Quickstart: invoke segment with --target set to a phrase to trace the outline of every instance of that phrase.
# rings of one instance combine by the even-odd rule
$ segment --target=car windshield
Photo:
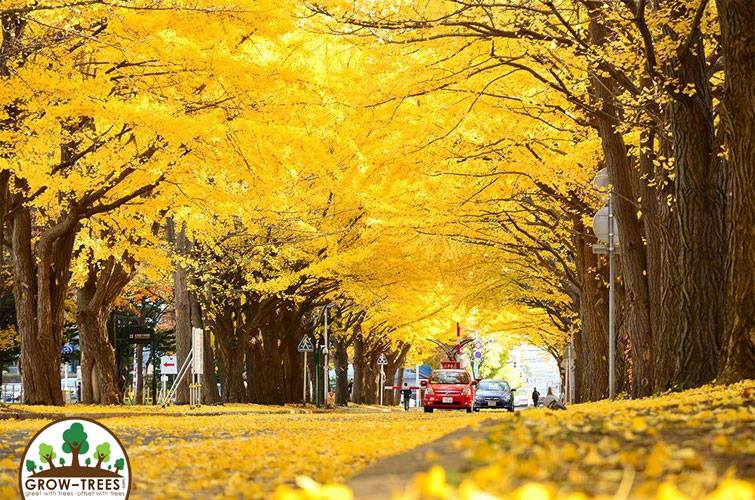
[[[490,380],[485,381],[481,381],[479,385],[479,390],[484,391],[509,392],[510,388],[509,385],[504,381]]]
[[[451,372],[441,371],[439,372],[434,372],[431,376],[430,383],[435,384],[469,384],[469,375],[465,372]]]

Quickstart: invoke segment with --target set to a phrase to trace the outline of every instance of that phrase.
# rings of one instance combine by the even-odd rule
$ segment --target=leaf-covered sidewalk
[[[749,381],[727,387],[708,387],[641,400],[607,401],[572,406],[567,411],[531,410],[519,412],[510,418],[499,418],[494,425],[485,427],[485,437],[461,440],[456,446],[466,457],[465,465],[459,469],[446,471],[439,465],[416,477],[401,494],[404,499],[435,498],[511,498],[531,500],[565,498],[631,498],[694,499],[705,497],[730,500],[755,499],[755,381]],[[347,488],[337,485],[321,486],[302,478],[300,490],[280,489],[279,498],[348,498],[352,495]]]

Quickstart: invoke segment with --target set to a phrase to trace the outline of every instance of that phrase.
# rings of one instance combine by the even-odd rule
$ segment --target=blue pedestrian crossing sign
[[[311,341],[308,335],[304,335],[300,342],[298,346],[298,351],[301,352],[313,352],[314,350],[314,346]]]

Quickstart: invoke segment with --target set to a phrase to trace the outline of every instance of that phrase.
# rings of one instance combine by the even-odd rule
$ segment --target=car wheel
[[[480,408],[476,407],[475,407],[472,409],[476,412],[479,412],[480,410]]]
[[[427,413],[433,413],[433,409],[434,408],[425,406],[424,408],[424,412]]]

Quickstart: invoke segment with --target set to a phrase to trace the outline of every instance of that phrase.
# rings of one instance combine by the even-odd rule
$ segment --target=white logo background
[[[127,454],[116,438],[109,430],[96,422],[86,419],[74,418],[57,421],[44,428],[29,444],[20,465],[20,487],[24,498],[79,498],[94,497],[106,499],[127,499],[130,488],[131,474]]]

